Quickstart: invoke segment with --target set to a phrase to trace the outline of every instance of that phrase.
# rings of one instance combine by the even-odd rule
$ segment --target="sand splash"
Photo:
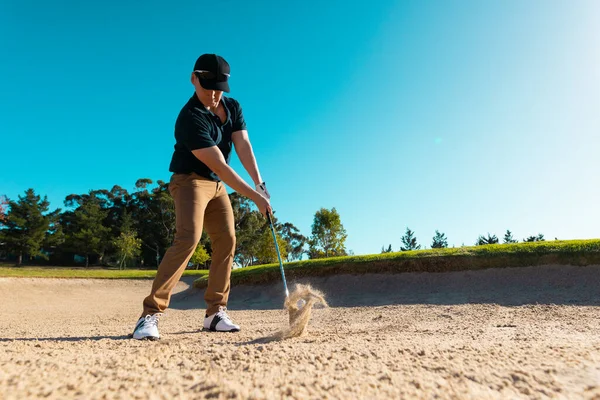
[[[313,306],[319,304],[325,307],[329,307],[322,292],[312,288],[310,285],[297,284],[294,290],[286,299],[284,306],[289,312],[289,328],[284,329],[279,335],[279,339],[285,339],[300,336],[304,333],[310,318]]]

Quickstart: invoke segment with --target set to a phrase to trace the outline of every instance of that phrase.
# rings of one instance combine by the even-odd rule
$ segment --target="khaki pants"
[[[143,302],[144,310],[142,316],[162,312],[168,307],[172,290],[180,279],[199,242],[204,227],[211,240],[212,254],[208,285],[204,298],[207,304],[207,316],[218,312],[219,307],[227,305],[230,288],[230,277],[236,242],[233,212],[230,201],[223,183],[211,181],[196,174],[173,174],[169,186],[169,190],[175,202],[176,220],[176,231],[174,243],[167,251],[158,269],[150,294]]]

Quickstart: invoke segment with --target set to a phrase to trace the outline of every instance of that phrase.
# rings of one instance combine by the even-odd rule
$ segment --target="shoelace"
[[[216,315],[218,315],[221,319],[222,320],[231,324],[233,324],[233,323],[229,316],[227,315],[225,307],[221,307],[220,306],[219,311]]]
[[[156,326],[158,325],[158,321],[162,313],[155,313],[157,314],[147,315],[145,317],[145,322],[150,326]]]

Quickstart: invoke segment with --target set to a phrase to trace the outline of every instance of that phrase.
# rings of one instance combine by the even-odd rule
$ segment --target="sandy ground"
[[[325,292],[332,308],[315,310],[306,336],[281,341],[268,339],[287,323],[280,284],[260,287],[237,287],[232,290],[231,317],[243,327],[236,335],[200,332],[203,314],[201,293],[188,287],[189,281],[179,283],[172,305],[160,323],[162,338],[159,342],[137,341],[127,338],[141,310],[141,301],[150,289],[151,281],[32,279],[0,279],[2,306],[0,317],[0,399],[41,398],[160,399],[164,398],[261,399],[295,398],[302,399],[466,398],[489,399],[523,398],[600,399],[600,267],[545,266],[539,267],[436,274],[360,275],[310,279],[311,284]]]

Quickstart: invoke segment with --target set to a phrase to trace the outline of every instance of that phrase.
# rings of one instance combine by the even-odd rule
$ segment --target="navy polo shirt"
[[[176,142],[169,170],[174,173],[187,174],[194,173],[214,181],[220,181],[217,175],[193,155],[192,151],[213,146],[217,146],[222,153],[228,165],[232,146],[232,133],[241,130],[246,130],[246,126],[240,105],[236,100],[223,96],[221,100],[227,116],[226,120],[223,124],[219,117],[206,109],[195,93],[182,109],[176,121],[175,128],[175,136]]]

